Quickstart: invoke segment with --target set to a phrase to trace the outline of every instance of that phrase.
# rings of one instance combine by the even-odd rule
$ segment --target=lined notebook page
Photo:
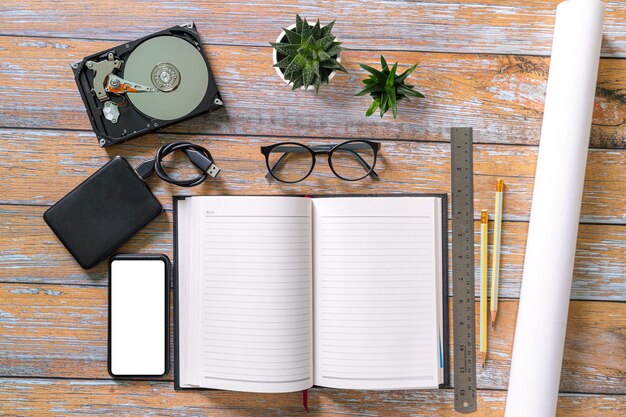
[[[381,389],[436,388],[440,380],[437,286],[439,275],[437,248],[438,199],[404,197],[378,198],[322,198],[313,200],[314,260],[314,346],[315,358],[314,383],[321,386],[354,389]]]
[[[198,225],[196,245],[202,249],[196,259],[201,268],[197,278],[201,280],[200,297],[200,339],[201,350],[198,362],[201,387],[256,392],[282,392],[303,390],[312,386],[312,324],[311,205],[309,199],[286,197],[199,197],[191,199],[201,203],[201,221],[193,224]]]

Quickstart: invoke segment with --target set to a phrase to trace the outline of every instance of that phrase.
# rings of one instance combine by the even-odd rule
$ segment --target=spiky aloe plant
[[[381,64],[381,71],[364,64],[360,64],[361,68],[369,72],[370,76],[362,81],[365,85],[364,89],[355,95],[362,96],[368,94],[373,98],[373,103],[366,112],[367,117],[371,116],[379,108],[381,119],[390,108],[395,119],[397,116],[397,102],[404,100],[409,101],[409,96],[424,98],[424,95],[414,89],[414,86],[405,83],[406,78],[417,68],[417,63],[405,71],[400,75],[396,75],[397,65],[396,61],[391,70],[382,54],[380,58]]]
[[[332,34],[334,22],[322,27],[319,21],[313,26],[296,14],[296,27],[291,29],[282,28],[286,35],[281,42],[274,42],[270,44],[277,50],[278,62],[273,66],[282,69],[284,77],[294,90],[304,86],[307,90],[309,86],[314,86],[316,93],[318,92],[320,85],[329,82],[329,76],[333,70],[347,72],[338,60],[339,55],[344,49]]]

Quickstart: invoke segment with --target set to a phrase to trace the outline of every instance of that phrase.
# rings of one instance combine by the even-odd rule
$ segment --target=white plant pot
[[[286,84],[290,85],[293,83],[288,82],[285,78],[283,73],[281,69],[277,67],[274,67],[278,75]],[[277,50],[273,47],[273,63],[274,65],[278,63]],[[276,38],[276,43],[280,43],[286,35],[284,31],[281,31],[280,35]],[[329,83],[333,79],[337,72],[337,70],[333,70],[329,75],[329,80],[328,78]],[[310,91],[315,91],[315,86],[309,86],[307,90]],[[296,27],[296,24],[293,24],[286,28],[290,30]],[[341,62],[340,53],[337,57],[337,61]],[[305,90],[304,85],[299,89]]]

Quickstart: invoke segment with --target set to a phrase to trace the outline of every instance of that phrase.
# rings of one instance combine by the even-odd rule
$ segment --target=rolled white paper
[[[578,228],[601,44],[605,4],[599,0],[568,0],[559,4],[557,8],[552,50],[534,187],[521,289],[513,349],[505,417],[553,417],[556,412]]]

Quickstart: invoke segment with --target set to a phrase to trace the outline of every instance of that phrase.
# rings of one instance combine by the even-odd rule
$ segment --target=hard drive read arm
[[[108,76],[106,84],[105,90],[112,93],[119,94],[130,92],[155,92],[157,89],[150,87],[135,83],[131,81],[126,80],[112,74]]]
[[[101,101],[107,101],[109,98],[108,93],[120,94],[130,92],[153,92],[157,91],[155,88],[143,85],[127,80],[121,78],[113,74],[114,71],[121,68],[123,64],[123,60],[115,59],[112,53],[109,53],[106,60],[100,61],[87,61],[86,66],[94,72],[94,91],[97,98]]]

